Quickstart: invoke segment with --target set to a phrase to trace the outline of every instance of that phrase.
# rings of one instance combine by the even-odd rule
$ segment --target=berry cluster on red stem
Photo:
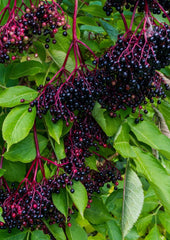
[[[67,34],[66,30],[70,27],[67,23],[67,20],[65,14],[61,8],[60,5],[53,1],[49,4],[48,1],[39,1],[38,5],[33,5],[30,0],[30,8],[22,0],[21,6],[17,6],[17,1],[15,1],[12,10],[10,7],[10,0],[9,0],[8,4],[1,12],[2,16],[0,20],[0,24],[2,21],[4,16],[8,11],[9,17],[5,25],[0,26],[0,63],[8,62],[11,60],[15,60],[21,54],[25,51],[29,52],[30,47],[33,45],[34,41],[45,41],[45,48],[49,48],[49,43],[51,40],[54,45],[56,42],[55,35],[58,31],[60,27],[63,27],[63,35],[66,36]],[[40,39],[41,35],[43,38]]]

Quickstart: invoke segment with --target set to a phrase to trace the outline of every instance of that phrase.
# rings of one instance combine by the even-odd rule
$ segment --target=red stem
[[[161,5],[155,0],[154,1],[159,7],[165,15],[170,22],[170,17],[169,16]]]
[[[139,2],[139,0],[136,2],[135,8],[134,8],[132,17],[129,29],[131,32],[133,24],[136,12],[137,7]]]
[[[126,33],[127,31],[128,33],[128,27],[126,19],[123,13],[121,13],[121,16],[124,23]]]
[[[36,157],[38,160],[41,156],[40,153],[38,140],[36,128],[36,122],[35,120],[33,128],[34,134],[34,138],[36,150]]]

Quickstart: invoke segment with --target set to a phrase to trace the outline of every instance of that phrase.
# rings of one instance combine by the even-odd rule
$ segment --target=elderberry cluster
[[[67,137],[65,138],[64,143],[65,148],[66,158],[62,160],[62,163],[68,163],[64,168],[65,172],[69,174],[71,178],[77,181],[81,181],[86,188],[90,199],[91,194],[94,192],[100,193],[100,187],[104,186],[105,183],[112,182],[115,186],[115,190],[118,183],[117,180],[122,180],[119,171],[115,168],[113,163],[109,161],[99,154],[100,147],[111,147],[107,143],[108,138],[104,133],[100,127],[96,122],[91,116],[86,114],[87,115],[78,115],[77,119],[74,123]],[[98,166],[98,171],[90,169],[90,168],[86,163],[86,159],[91,156],[95,156],[101,164],[102,165]]]
[[[41,86],[37,89],[41,92],[39,97],[37,99],[30,103],[30,107],[37,106],[36,107],[37,111],[37,116],[41,119],[43,114],[46,114],[48,110],[52,116],[52,122],[56,123],[60,119],[66,120],[67,123],[69,119],[73,121],[76,117],[74,113],[76,110],[82,112],[89,112],[93,109],[98,92],[95,89],[95,76],[92,75],[91,72],[78,72],[82,74],[79,74],[76,78],[76,76],[71,77],[71,79],[67,82],[59,84],[50,84],[45,87]],[[29,108],[28,111],[31,111],[31,108]]]
[[[0,63],[4,63],[10,60],[15,60],[18,55],[23,53],[23,50],[27,52],[32,45],[34,41],[37,41],[41,36],[41,41],[45,41],[45,48],[49,48],[49,43],[51,40],[54,45],[56,42],[55,35],[60,27],[63,27],[63,35],[66,36],[67,34],[66,30],[69,27],[64,16],[64,12],[59,9],[57,3],[51,4],[45,1],[39,3],[38,8],[32,4],[30,8],[26,7],[24,12],[20,17],[20,10],[17,9],[12,19],[9,18],[7,22],[4,26],[0,26]]]
[[[103,82],[103,87],[99,93],[99,97],[98,101],[103,108],[107,108],[110,112],[110,116],[116,116],[115,112],[120,109],[126,109],[126,106],[130,107],[134,113],[138,105],[141,109],[141,104],[146,102],[148,98],[152,104],[154,97],[161,98],[165,98],[164,85],[166,89],[169,89],[168,85],[164,84],[164,80],[162,78],[156,71],[170,64],[170,29],[168,25],[161,27],[155,26],[152,31],[148,33],[147,41],[144,35],[138,34],[136,36],[132,33],[128,33],[126,37],[119,36],[116,45],[110,48],[109,51],[104,54],[104,56],[99,58],[97,62],[99,70],[97,78]],[[95,60],[93,64],[97,64]],[[160,98],[157,102],[160,103]]]
[[[140,1],[134,0],[107,0],[103,8],[104,12],[105,11],[107,16],[111,16],[110,15],[113,11],[112,7],[113,8],[114,8],[121,13],[123,12],[124,7],[132,12],[133,12],[136,5],[137,4],[138,13],[139,12],[147,12],[149,9],[149,11],[154,13],[155,14],[160,14],[161,12],[161,10],[159,4],[161,5],[164,10],[168,12],[169,16],[170,14],[170,2],[167,0],[157,0],[159,1],[151,0],[138,0]],[[163,17],[165,17],[165,15],[163,12]]]
[[[40,183],[26,183],[25,186],[21,186],[17,188],[14,186],[10,189],[10,193],[6,188],[5,192],[2,188],[0,191],[0,206],[4,210],[2,215],[5,222],[6,223],[0,222],[0,228],[4,229],[8,228],[9,234],[13,228],[17,228],[22,231],[26,228],[31,228],[32,231],[38,228],[42,229],[44,224],[42,219],[49,220],[51,224],[58,223],[60,227],[64,226],[66,222],[70,220],[70,216],[68,214],[67,220],[65,217],[54,205],[52,199],[52,194],[55,193],[59,194],[61,188],[65,188],[67,185],[71,185],[72,183],[68,178],[66,174],[62,174],[59,176],[54,176],[48,180],[44,180]],[[69,209],[67,213],[69,214]]]

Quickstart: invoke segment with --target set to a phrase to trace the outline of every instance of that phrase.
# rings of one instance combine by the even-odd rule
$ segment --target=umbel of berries
[[[0,63],[4,63],[10,60],[15,60],[18,55],[22,54],[24,51],[29,52],[29,48],[33,45],[33,43],[41,38],[41,42],[44,42],[45,48],[49,48],[49,42],[56,44],[55,35],[62,26],[63,30],[63,35],[65,36],[67,35],[66,31],[69,26],[66,19],[65,14],[61,8],[60,5],[53,1],[50,3],[47,1],[39,1],[38,5],[33,5],[30,0],[30,8],[23,4],[19,7],[17,6],[17,2],[15,1],[12,11],[9,7],[5,8],[1,11],[2,15],[0,22],[2,22],[4,14],[8,11],[9,13],[9,17],[5,25],[0,26]]]

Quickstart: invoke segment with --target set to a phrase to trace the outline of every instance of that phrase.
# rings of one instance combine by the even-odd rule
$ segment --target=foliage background
[[[66,227],[66,232],[68,240],[119,240],[123,239],[128,240],[144,239],[149,240],[170,240],[170,141],[169,137],[170,121],[170,93],[167,92],[167,98],[159,105],[148,104],[149,113],[139,125],[134,124],[135,114],[131,114],[130,110],[119,112],[119,117],[111,119],[106,110],[101,109],[98,103],[93,110],[93,116],[109,137],[114,149],[118,154],[113,160],[124,176],[124,180],[118,185],[118,190],[114,191],[112,186],[109,190],[106,186],[102,188],[101,194],[94,196],[91,208],[86,209],[82,217],[80,213],[82,207],[80,203],[79,212],[71,217],[72,228]],[[18,124],[18,129],[14,132],[17,123],[20,116],[27,111],[29,102],[37,97],[36,86],[45,85],[46,75],[52,77],[62,65],[72,39],[72,29],[69,29],[67,39],[59,32],[56,38],[57,42],[56,46],[51,44],[49,50],[45,50],[44,46],[39,42],[35,42],[34,48],[31,49],[32,53],[37,52],[40,56],[35,59],[34,54],[30,55],[31,60],[27,61],[26,54],[20,61],[7,65],[0,65],[0,130],[1,152],[3,147],[5,138],[7,145],[7,151],[4,155],[5,159],[0,175],[5,177],[9,182],[19,182],[24,178],[26,170],[36,154],[33,140],[32,125],[35,118],[35,112],[26,114],[24,120],[24,131],[20,131],[23,127]],[[83,1],[79,1],[77,21],[77,36],[85,43],[99,56],[103,54],[108,47],[115,44],[118,34],[124,33],[124,26],[119,13],[115,11],[108,18],[102,9],[105,1],[87,1],[88,7]],[[49,156],[50,151],[47,147],[50,141],[54,143],[59,158],[62,158],[63,148],[61,144],[64,127],[59,125],[49,126],[44,120],[38,120],[38,134],[40,150],[44,155]],[[22,240],[27,239],[51,239],[40,230],[32,232],[28,230],[21,232],[16,230],[9,234],[4,230],[0,230],[1,239]],[[62,6],[68,15],[70,25],[72,25],[72,20],[74,9],[74,0],[63,0]],[[65,233],[56,225],[50,225],[45,222],[50,231],[57,240],[66,240]],[[83,201],[84,193],[77,187],[76,191],[77,195],[72,201],[76,204]],[[66,68],[70,71],[74,70],[75,63],[73,51],[71,53]],[[91,65],[93,58],[85,48],[81,47],[82,54],[86,59],[86,63]],[[136,13],[134,30],[142,18],[142,14]],[[170,68],[167,67],[161,71],[168,80],[170,76]],[[46,165],[46,178],[51,177],[53,169]],[[124,13],[129,25],[132,14],[127,9]],[[49,133],[52,128],[57,128],[62,133],[55,135]],[[23,90],[26,101],[22,107],[19,101],[23,96]],[[6,4],[7,0],[0,0],[0,11]],[[158,14],[159,21],[167,21]],[[13,87],[22,85],[21,90]],[[24,85],[30,88],[24,91]],[[65,208],[64,201],[60,207]],[[39,180],[41,180],[41,174],[38,174]]]

